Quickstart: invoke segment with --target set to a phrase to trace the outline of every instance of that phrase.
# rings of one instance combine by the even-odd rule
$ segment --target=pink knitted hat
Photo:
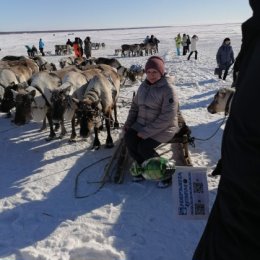
[[[145,66],[145,72],[149,69],[154,69],[158,71],[163,76],[165,72],[164,60],[161,57],[157,56],[153,56],[149,58]]]

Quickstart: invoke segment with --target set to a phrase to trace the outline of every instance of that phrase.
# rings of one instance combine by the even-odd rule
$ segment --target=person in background
[[[78,57],[82,57],[80,44],[79,42],[79,38],[77,37],[75,37],[75,41],[73,43],[73,47],[75,56]]]
[[[194,53],[195,53],[195,60],[197,60],[198,51],[197,50],[197,45],[198,37],[197,35],[193,35],[191,39],[191,51],[187,59],[188,60],[190,60],[191,55]]]
[[[41,38],[39,41],[39,47],[40,53],[43,55],[41,56],[45,56],[44,50],[45,44]]]
[[[134,98],[126,121],[124,126],[125,132],[125,143],[131,157],[135,160],[132,166],[132,169],[135,173],[138,172],[143,162],[148,159],[159,156],[155,150],[161,143],[167,143],[178,131],[178,118],[177,114],[178,110],[178,98],[175,90],[172,84],[165,75],[165,65],[163,59],[158,56],[152,56],[147,62],[145,66],[146,80],[140,85]],[[158,182],[158,187],[163,188],[168,187],[171,183],[171,178]],[[140,172],[137,176],[133,177],[133,181],[140,181],[145,180]]]
[[[84,41],[84,52],[86,56],[87,60],[88,59],[91,57],[92,45],[91,40],[89,36],[87,36]]]
[[[159,51],[159,50],[158,46],[160,42],[160,40],[155,37],[154,36],[154,41],[153,42],[155,43],[156,47],[157,54]]]
[[[150,39],[149,35],[147,35],[143,42],[145,43],[143,44],[147,44],[150,40]]]
[[[69,39],[68,39],[66,43],[66,45],[70,45],[72,48],[73,44],[72,41]]]
[[[38,52],[38,51],[36,47],[34,46],[36,45],[32,45],[31,52],[32,50],[32,55],[34,58],[36,54],[37,56]]]
[[[219,48],[216,55],[216,59],[219,69],[219,79],[221,79],[225,80],[228,74],[229,69],[234,62],[234,53],[231,44],[230,38],[225,38],[222,44]],[[224,71],[223,79],[222,77],[223,69]]]
[[[230,112],[223,134],[221,156],[221,162],[222,166],[221,177],[216,198],[213,205],[211,212],[202,236],[193,256],[192,260],[232,260],[259,259],[260,253],[259,225],[260,215],[260,176],[259,172],[260,166],[260,121],[258,117],[260,110],[259,102],[260,90],[259,84],[260,80],[260,75],[259,71],[260,65],[260,0],[249,0],[249,3],[253,10],[253,16],[242,24],[242,43],[239,58],[239,67],[236,82],[236,91],[234,95]]]
[[[80,57],[84,56],[83,55],[83,42],[81,38],[79,36],[78,39],[80,50],[80,54],[81,56]]]
[[[34,57],[33,54],[32,49],[29,45],[25,45],[26,49],[27,49],[27,53],[29,57]]]
[[[152,36],[150,37],[148,42],[151,43],[155,43],[154,40],[154,35],[150,35]]]
[[[175,41],[176,47],[177,55],[180,56],[180,49],[182,41],[180,33],[175,37]]]
[[[155,44],[156,48],[156,52],[158,53],[158,44],[161,42],[155,37],[153,36],[155,35],[151,35],[151,37],[149,39],[148,43],[150,43]]]
[[[189,53],[190,51],[190,46],[191,42],[190,37],[191,36],[187,35],[187,47],[186,52]]]
[[[71,40],[69,38],[66,43],[67,53],[68,54],[72,54],[73,46],[73,44]]]
[[[183,34],[182,40],[183,52],[184,57],[185,56],[187,52],[187,39],[188,39],[186,34]]]

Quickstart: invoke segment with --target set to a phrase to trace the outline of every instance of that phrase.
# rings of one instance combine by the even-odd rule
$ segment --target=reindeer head
[[[207,108],[208,112],[212,114],[218,113],[219,112],[223,112],[228,113],[228,112],[230,105],[231,99],[235,91],[234,89],[230,88],[222,88],[216,93],[213,100],[209,105]]]
[[[6,113],[10,111],[14,106],[15,108],[15,100],[14,95],[12,91],[12,90],[20,92],[21,89],[21,91],[27,87],[28,87],[28,84],[25,82],[17,84],[16,85],[13,81],[9,86],[5,87],[4,92],[4,93],[1,105],[1,111]]]
[[[29,91],[31,92],[26,92],[26,91],[18,93],[17,91],[12,90],[15,100],[16,107],[16,111],[15,115],[14,122],[16,125],[23,125],[29,122],[32,118],[32,111],[31,107],[34,100],[35,94],[36,96],[36,91],[34,90]]]
[[[65,114],[66,109],[70,109],[72,107],[71,104],[71,100],[69,94],[71,87],[70,85],[65,88],[56,89],[51,92],[51,98],[52,110],[52,114],[53,122],[56,123],[63,121],[64,117],[64,112]]]
[[[80,135],[84,138],[88,137],[88,136],[90,132],[94,127],[96,128],[100,127],[102,123],[101,114],[101,109],[100,102],[99,100],[94,102],[90,99],[86,97],[83,101],[79,101],[78,104],[78,116],[80,120]]]

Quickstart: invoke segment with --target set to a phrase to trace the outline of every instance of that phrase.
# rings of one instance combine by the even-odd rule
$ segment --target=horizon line
[[[173,27],[182,26],[184,27],[189,26],[208,25],[212,25],[231,24],[238,24],[241,22],[229,22],[225,23],[210,23],[193,24],[179,25],[175,25],[155,26],[151,26],[133,27],[129,27],[115,28],[111,28],[83,29],[71,29],[67,30],[63,29],[47,30],[32,30],[24,31],[26,30],[20,31],[0,31],[0,35],[3,34],[14,34],[33,33],[48,33],[67,32],[72,32],[91,31],[98,31],[117,30],[126,30],[139,29],[158,28],[162,28]]]

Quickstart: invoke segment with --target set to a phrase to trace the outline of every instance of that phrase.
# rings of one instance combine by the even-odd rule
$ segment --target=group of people
[[[28,56],[31,58],[36,57],[34,56],[38,54],[38,51],[36,47],[34,46],[36,45],[32,45],[32,47],[28,46],[30,45],[25,45],[25,48],[26,46]]]
[[[26,46],[28,56],[32,58],[33,57],[38,54],[38,51],[36,47],[34,46],[36,45],[32,45],[32,47],[28,46],[30,45],[25,45],[25,48]],[[43,57],[44,55],[45,57],[44,48],[45,44],[41,38],[40,37],[39,44],[39,50]]]
[[[179,56],[181,55],[181,46],[182,48],[182,55],[184,56],[189,53],[189,55],[187,59],[190,60],[191,55],[194,53],[195,53],[195,60],[197,60],[198,51],[197,50],[197,45],[198,37],[197,35],[193,35],[190,39],[190,36],[189,35],[184,33],[182,37],[180,33],[179,32],[175,38],[176,52],[178,57]]]
[[[184,33],[182,37],[180,33],[179,32],[175,38],[175,42],[177,54],[179,57],[181,54],[181,46],[182,48],[182,54],[185,55],[190,51],[189,47],[191,43],[190,37]]]
[[[154,35],[148,36],[150,35],[147,35],[143,42],[146,44],[149,43],[153,43],[157,45],[159,44],[157,43],[161,43],[160,42]]]
[[[152,34],[149,38],[149,35],[147,35],[143,42],[145,43],[143,44],[146,44],[151,43],[156,45],[157,53],[158,51],[158,44],[161,42],[153,35]]]
[[[222,44],[219,48],[216,55],[216,59],[218,67],[218,75],[219,79],[221,79],[225,80],[228,74],[230,68],[234,62],[235,61],[233,49],[231,45],[231,41],[230,38],[225,38]],[[176,51],[178,56],[182,55],[181,54],[181,46],[183,51],[182,54],[185,56],[188,52],[189,54],[187,60],[190,60],[191,57],[194,52],[195,56],[195,60],[197,60],[198,56],[197,43],[199,39],[197,35],[193,35],[190,40],[189,35],[183,34],[183,36],[182,37],[179,32],[179,34],[175,37]],[[224,75],[223,73],[224,70]]]
[[[84,53],[85,55],[88,60],[91,56],[92,44],[89,36],[87,36],[83,42],[81,39],[82,38],[76,37],[73,43],[69,38],[66,43],[67,49],[67,53],[71,53],[72,48],[76,57],[82,57]],[[34,57],[38,52],[37,48],[33,44],[31,48],[29,45],[25,45],[29,57]],[[45,57],[45,51],[44,53],[45,44],[41,37],[40,39],[39,42],[39,51],[43,57],[44,55]],[[84,47],[83,45],[84,43]]]
[[[66,43],[66,46],[67,54],[72,54],[73,52],[73,43],[69,38]]]
[[[66,43],[67,47],[67,49],[73,48],[75,56],[78,57],[82,57],[85,53],[85,55],[88,60],[91,56],[92,46],[91,40],[89,36],[87,36],[84,41],[79,37],[75,37],[75,39],[73,43],[69,38]]]

